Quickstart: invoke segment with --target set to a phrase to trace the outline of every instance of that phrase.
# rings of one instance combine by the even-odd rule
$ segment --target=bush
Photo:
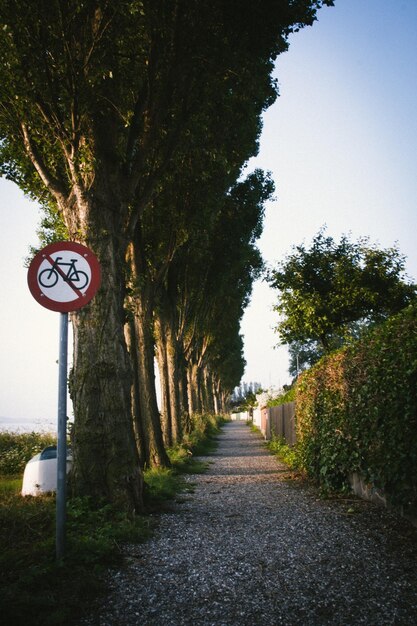
[[[370,332],[361,340],[323,359],[299,378],[296,394],[297,437],[302,467],[328,489],[348,488],[349,473],[357,471],[376,487],[383,490],[392,503],[413,507],[417,505],[417,306],[413,305]]]
[[[225,416],[209,414],[195,414],[191,416],[191,425],[190,432],[184,436],[183,443],[182,445],[189,449],[194,455],[202,455],[209,454],[215,444],[213,439],[220,431],[221,426],[226,420]]]
[[[47,446],[56,444],[56,437],[51,434],[41,434],[33,432],[29,433],[17,433],[5,431],[0,433],[0,475],[10,476],[22,473],[28,461]]]
[[[348,391],[344,373],[346,350],[342,350],[332,355],[324,358],[300,378],[297,386],[296,405],[297,446],[301,464],[304,470],[324,487],[331,490],[343,490],[349,487],[348,479],[349,473],[358,469],[357,458],[349,430],[347,395]]]
[[[267,442],[267,446],[270,451],[277,456],[284,463],[292,470],[296,470],[300,468],[300,462],[298,449],[296,446],[290,447],[287,443],[284,437],[278,437],[274,434],[271,439]]]

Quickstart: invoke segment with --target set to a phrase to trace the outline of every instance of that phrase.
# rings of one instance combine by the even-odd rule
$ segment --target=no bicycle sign
[[[85,246],[72,242],[58,242],[45,247],[33,258],[28,271],[28,286],[35,300],[47,309],[60,313],[60,334],[58,394],[57,455],[56,539],[56,554],[58,562],[63,558],[65,541],[66,495],[67,452],[66,435],[67,413],[68,313],[81,308],[93,298],[99,287],[101,275],[99,262],[93,253]]]
[[[76,310],[87,304],[94,296],[100,285],[101,272],[99,263],[96,257],[86,246],[73,242],[61,242],[47,245],[32,260],[28,273],[28,285],[31,292],[36,301],[47,309],[58,312],[68,312]]]

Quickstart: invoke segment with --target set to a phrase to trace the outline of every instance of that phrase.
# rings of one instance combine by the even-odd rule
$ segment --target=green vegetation
[[[142,505],[141,463],[169,466],[166,449],[181,442],[191,414],[225,410],[228,397],[245,370],[240,323],[254,282],[263,267],[256,241],[261,235],[265,203],[274,191],[270,176],[258,170],[243,176],[248,161],[258,153],[263,113],[278,98],[278,83],[273,75],[276,57],[288,49],[290,35],[315,21],[319,9],[333,0],[264,0],[260,6],[251,0],[232,3],[222,0],[170,2],[124,0],[53,2],[0,2],[0,175],[8,178],[46,210],[41,243],[63,237],[86,244],[96,255],[107,275],[93,301],[72,316],[75,352],[69,386],[74,410],[74,493],[105,499],[130,513]],[[160,413],[155,391],[154,357],[157,353],[163,403]]]
[[[396,246],[388,249],[382,249],[370,244],[366,237],[353,242],[344,234],[337,243],[322,230],[314,237],[310,249],[303,244],[295,247],[293,252],[271,273],[270,282],[279,292],[279,301],[275,308],[281,317],[276,329],[282,342],[290,345],[290,373],[295,375],[302,369],[318,361],[323,355],[328,354],[360,336],[371,325],[381,322],[416,301],[416,286],[405,276],[405,259]]]
[[[192,416],[191,424],[192,428],[191,432],[185,435],[183,443],[168,449],[167,451],[171,464],[171,468],[155,467],[145,470],[144,477],[146,486],[145,499],[148,507],[155,507],[167,500],[174,498],[178,493],[189,489],[182,479],[182,474],[199,474],[205,472],[208,466],[208,462],[197,459],[194,456],[206,456],[211,454],[217,446],[216,436],[220,431],[221,427],[228,419],[224,416],[205,414]]]
[[[298,453],[297,447],[291,447],[286,443],[285,438],[273,435],[270,441],[267,442],[267,448],[274,454],[291,469],[294,470],[300,469],[300,461]]]
[[[292,470],[301,470],[301,465],[298,450],[296,446],[292,447],[288,446],[288,445],[283,437],[277,437],[276,435],[272,435],[271,440],[264,442],[269,451],[275,455]],[[259,435],[263,436],[259,428],[251,422],[248,422],[251,431]]]
[[[34,456],[41,451],[47,446],[56,444],[56,437],[51,434],[41,434],[33,432],[29,433],[17,433],[5,431],[0,433],[0,475],[8,476],[15,475],[22,473],[27,462]]]
[[[409,307],[369,333],[360,340],[323,359],[300,377],[296,390],[297,445],[301,466],[327,490],[349,489],[349,473],[359,472],[372,484],[384,491],[392,503],[406,507],[417,507],[417,305]]]
[[[292,402],[295,400],[296,390],[295,386],[293,386],[284,393],[275,398],[270,399],[267,404],[268,407],[277,406],[287,403]]]
[[[146,515],[132,517],[106,503],[94,507],[89,498],[72,498],[67,502],[66,555],[62,563],[55,562],[55,495],[21,498],[20,493],[22,481],[21,476],[0,476],[0,614],[4,623],[19,626],[58,625],[77,624],[82,613],[103,590],[103,575],[107,567],[121,562],[122,556],[121,546],[125,542],[139,542],[147,539],[152,531],[151,518]],[[189,436],[188,445],[169,450],[173,469],[147,469],[144,474],[146,484],[145,497],[147,511],[161,510],[165,501],[192,487],[181,478],[182,473],[200,473],[208,465],[195,459],[193,455],[205,453],[216,445],[215,438],[225,418],[206,415],[193,419],[195,430]],[[21,447],[22,435],[1,432],[1,439],[8,442],[8,449]],[[41,447],[51,442],[38,435],[32,434],[28,441],[36,440]]]
[[[127,541],[141,541],[150,535],[150,520],[145,517],[137,517],[133,520],[108,505],[92,510],[89,499],[76,498],[69,501],[67,509],[67,545],[65,563],[55,563],[55,497],[51,495],[24,498],[20,496],[21,481],[1,478],[0,483],[0,609],[3,622],[17,625],[60,624],[75,623],[81,612],[100,591],[101,578],[106,567],[119,561],[121,557],[120,543]]]

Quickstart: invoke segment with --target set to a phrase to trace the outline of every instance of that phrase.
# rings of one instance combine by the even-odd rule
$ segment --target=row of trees
[[[290,361],[290,374],[296,376],[301,370],[314,364],[323,356],[332,352],[353,339],[358,339],[363,331],[397,313],[416,300],[417,288],[405,274],[405,257],[401,254],[397,245],[384,250],[370,243],[368,237],[354,241],[347,235],[343,235],[338,242],[326,234],[323,227],[313,239],[310,248],[301,243],[269,274],[269,281],[279,292],[279,301],[275,308],[280,317],[276,330],[282,343],[289,345]]]
[[[69,238],[88,245],[101,261],[103,280],[99,293],[89,305],[73,316],[74,338],[74,367],[69,384],[75,413],[73,482],[77,493],[106,499],[129,511],[141,509],[141,468],[145,463],[168,464],[164,445],[178,441],[190,413],[207,408],[219,409],[224,395],[239,382],[243,367],[239,320],[250,293],[251,283],[262,265],[254,243],[261,230],[263,205],[272,192],[272,182],[260,171],[242,180],[242,167],[257,151],[262,111],[274,101],[278,92],[270,73],[276,56],[287,48],[288,34],[314,21],[317,9],[332,0],[264,0],[260,1],[182,0],[3,0],[0,7],[0,171],[53,214],[59,214]],[[156,403],[154,372],[155,341],[162,379],[164,411],[162,423]]]
[[[248,394],[255,395],[262,390],[262,386],[259,382],[251,382],[247,383],[242,381],[239,386],[234,389],[230,399],[231,403],[235,403],[237,405],[245,400]]]

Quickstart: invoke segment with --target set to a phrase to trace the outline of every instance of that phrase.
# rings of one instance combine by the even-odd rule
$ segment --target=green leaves
[[[362,339],[323,359],[301,377],[296,389],[298,445],[303,467],[327,489],[348,488],[348,475],[357,471],[374,486],[385,491],[391,502],[407,507],[417,503],[417,306],[413,305],[370,332]]]
[[[416,286],[408,281],[404,273],[404,258],[397,247],[386,249],[379,249],[364,238],[354,243],[344,234],[338,244],[321,229],[315,237],[309,250],[302,243],[270,274],[269,281],[279,292],[279,301],[274,310],[281,316],[276,329],[283,343],[293,344],[298,341],[300,347],[314,341],[316,353],[328,353],[361,333],[363,327],[382,320],[404,308],[416,299]]]

